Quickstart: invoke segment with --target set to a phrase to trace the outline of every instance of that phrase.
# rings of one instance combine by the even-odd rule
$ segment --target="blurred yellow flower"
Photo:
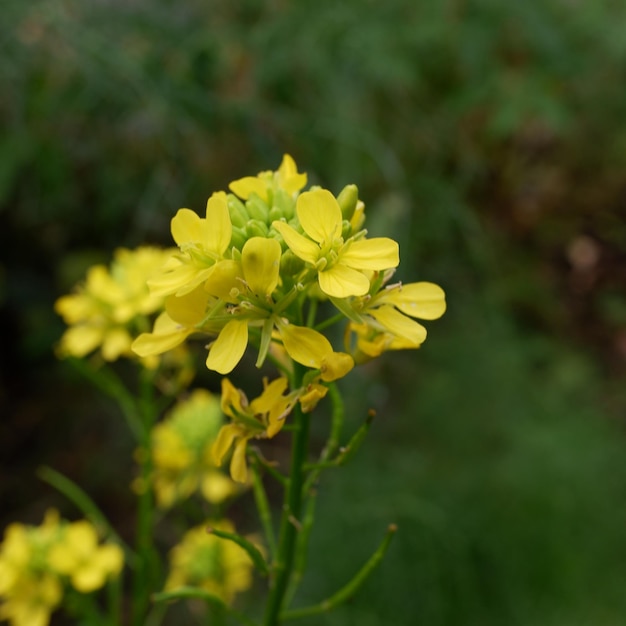
[[[288,247],[300,258],[317,270],[317,276],[321,290],[328,296],[339,298],[364,295],[369,291],[370,282],[362,270],[384,270],[396,267],[399,262],[398,243],[388,238],[359,239],[351,238],[344,242],[342,235],[343,221],[341,209],[336,199],[328,190],[318,189],[302,193],[297,200],[296,210],[300,224],[306,236],[302,235],[286,222],[278,221],[273,222],[273,226],[283,237]]]
[[[221,539],[207,531],[208,526],[228,532],[234,532],[233,524],[226,520],[220,520],[191,529],[184,536],[181,542],[170,551],[170,570],[165,585],[165,590],[170,591],[187,586],[202,589],[223,600],[226,604],[231,604],[236,594],[249,588],[252,583],[252,563],[247,553],[235,543]]]
[[[58,513],[51,509],[46,513],[43,523],[38,527],[14,523],[7,527],[0,549],[0,620],[5,619],[13,626],[46,626],[49,622],[50,615],[61,602],[63,594],[62,584],[54,572],[50,571],[47,562],[47,554],[61,532]]]
[[[189,497],[199,489],[208,502],[218,503],[233,495],[237,490],[233,482],[221,472],[213,461],[210,452],[212,446],[223,423],[223,418],[219,399],[207,391],[199,389],[193,391],[187,399],[178,403],[164,420],[152,428],[151,443],[153,462],[152,482],[158,506],[162,508],[169,507],[179,500]]]
[[[91,523],[85,520],[81,520],[67,525],[62,532],[60,540],[52,546],[48,554],[48,562],[51,568],[58,573],[69,577],[72,586],[82,593],[89,593],[104,586],[108,578],[118,576],[123,566],[124,560],[122,549],[117,545],[111,544],[99,545],[96,529]]]
[[[123,565],[123,553],[117,545],[111,544],[99,545],[96,531],[92,524],[84,520],[72,523],[61,521],[55,509],[46,513],[43,523],[39,526],[31,526],[15,523],[6,528],[4,539],[0,547],[0,620],[5,619],[13,626],[45,626],[49,623],[50,615],[62,602],[66,579],[78,591],[84,593],[91,592],[103,586],[108,578],[118,575]]]
[[[58,348],[59,356],[83,357],[99,347],[103,358],[108,361],[113,361],[123,356],[134,357],[131,347],[134,335],[151,323],[149,317],[163,306],[163,298],[149,292],[147,280],[157,273],[171,255],[171,251],[147,247],[134,250],[118,249],[109,268],[103,265],[96,265],[89,269],[84,283],[78,286],[73,294],[60,297],[55,304],[56,311],[70,327],[62,336]]]

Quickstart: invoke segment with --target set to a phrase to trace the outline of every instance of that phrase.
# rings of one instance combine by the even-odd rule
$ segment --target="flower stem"
[[[283,603],[293,567],[297,535],[299,529],[303,495],[303,487],[305,476],[304,465],[306,461],[309,438],[309,415],[302,412],[298,403],[294,410],[294,423],[295,427],[293,433],[291,468],[284,499],[279,531],[277,555],[273,565],[273,574],[270,585],[270,590],[265,615],[264,626],[277,626],[279,622],[279,616],[283,608]],[[301,383],[304,368],[294,362],[294,388],[298,387]]]
[[[155,576],[155,556],[153,542],[154,504],[150,483],[153,467],[150,442],[151,430],[156,418],[156,408],[154,402],[154,392],[151,372],[144,370],[141,374],[140,387],[139,410],[142,420],[140,447],[140,477],[141,491],[139,495],[136,528],[136,543],[137,561],[134,573],[131,614],[131,626],[143,626],[148,609],[152,587],[151,582]]]

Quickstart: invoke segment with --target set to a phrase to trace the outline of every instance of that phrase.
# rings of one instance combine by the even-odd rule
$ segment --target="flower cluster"
[[[246,481],[245,450],[248,439],[275,436],[296,401],[306,413],[325,395],[327,384],[346,375],[356,363],[378,356],[384,351],[419,347],[426,337],[426,329],[412,318],[434,320],[445,312],[444,290],[431,283],[389,284],[400,259],[397,241],[384,237],[369,238],[364,227],[365,213],[355,185],[347,185],[338,196],[317,186],[303,192],[308,178],[286,154],[278,170],[238,179],[229,185],[230,192],[217,191],[208,200],[204,218],[186,208],[180,209],[171,222],[171,234],[178,247],[159,272],[148,281],[153,296],[164,298],[164,307],[151,332],[144,332],[132,343],[132,349],[143,358],[167,352],[194,335],[209,336],[206,368],[228,375],[239,363],[250,343],[258,349],[257,368],[270,356],[288,377],[292,362],[304,367],[308,374],[289,391],[286,377],[265,384],[264,394],[250,403],[229,382],[224,382],[222,408],[233,422],[223,428],[213,449],[217,463],[232,448],[231,474],[237,481]],[[321,329],[344,318],[345,352],[336,350]],[[318,303],[329,299],[338,314],[327,320],[318,319]],[[275,358],[277,351],[287,358]]]
[[[148,328],[151,322],[150,316],[163,307],[163,298],[150,292],[146,282],[171,257],[171,251],[148,247],[142,247],[135,250],[117,249],[110,267],[95,265],[89,269],[84,283],[76,288],[75,293],[60,297],[55,304],[55,310],[70,327],[62,336],[58,349],[60,356],[84,357],[99,347],[105,361],[114,361],[121,357],[136,357],[131,348],[132,341],[139,332]]]
[[[81,593],[90,593],[104,586],[107,580],[118,575],[123,565],[123,552],[116,544],[99,544],[97,532],[91,523],[85,520],[70,523],[59,519],[58,512],[49,510],[41,526],[35,527],[14,523],[6,529],[3,543],[0,547],[0,620],[5,619],[13,626],[44,626],[48,624],[51,612],[61,604],[65,589],[72,588]]]
[[[235,595],[251,587],[253,563],[247,553],[235,543],[226,541],[207,531],[207,526],[231,533],[235,532],[232,524],[225,519],[216,522],[199,526],[188,531],[180,542],[170,551],[170,570],[165,585],[165,590],[170,591],[189,586],[204,590],[228,604],[232,603]]]
[[[212,503],[219,503],[236,493],[237,488],[217,467],[211,454],[211,448],[223,423],[223,415],[221,411],[219,399],[205,390],[197,389],[192,392],[188,398],[178,403],[163,420],[153,427],[151,435],[151,453],[153,464],[151,482],[159,507],[168,508],[178,501],[187,498],[199,489],[206,500]]]

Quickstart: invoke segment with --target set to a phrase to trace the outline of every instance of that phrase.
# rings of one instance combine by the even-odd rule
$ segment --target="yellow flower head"
[[[130,347],[135,334],[150,324],[150,316],[162,307],[163,299],[149,291],[147,284],[148,279],[156,274],[171,255],[171,251],[147,247],[134,250],[120,249],[115,252],[114,258],[109,268],[98,264],[89,269],[84,283],[76,288],[75,293],[61,297],[55,302],[55,309],[70,327],[61,338],[58,349],[60,356],[83,357],[99,347],[103,358],[111,362],[121,357],[135,357]]]
[[[219,399],[205,390],[194,390],[188,399],[177,404],[163,421],[153,428],[151,438],[152,455],[154,465],[152,479],[158,505],[164,508],[169,507],[177,501],[191,496],[198,489],[209,502],[218,503],[236,493],[236,486],[213,463],[210,450],[223,422]]]
[[[72,586],[77,590],[83,593],[88,593],[101,588],[109,578],[118,576],[123,566],[123,552],[119,546],[111,543],[99,545],[97,531],[92,524],[85,520],[69,523],[63,530],[60,540],[52,546],[48,555],[48,561],[51,568],[58,573],[69,577]]]
[[[171,294],[184,295],[207,281],[222,261],[228,258],[227,253],[232,234],[232,225],[229,213],[226,194],[222,192],[216,192],[207,201],[206,218],[201,218],[194,212],[186,208],[181,208],[171,222],[171,233],[179,249],[179,253],[171,258],[163,274],[153,278],[149,282],[151,292],[156,295],[163,296]]]
[[[222,379],[222,410],[233,422],[223,426],[212,448],[212,455],[215,463],[220,466],[224,457],[232,447],[233,449],[230,470],[232,478],[237,482],[246,483],[248,478],[246,458],[247,441],[252,438],[273,438],[281,429],[299,396],[297,391],[285,395],[288,385],[288,380],[281,376],[270,383],[264,382],[264,390],[260,396],[250,402],[242,391],[234,387],[227,378]]]
[[[102,587],[108,578],[118,574],[124,564],[121,548],[112,544],[99,545],[96,532],[88,521],[69,523],[60,520],[57,511],[51,510],[46,513],[43,523],[39,526],[27,526],[16,523],[7,528],[0,550],[0,620],[6,619],[14,626],[47,626],[52,611],[62,603],[64,586],[67,581],[80,592],[87,593]]]
[[[307,173],[298,173],[296,163],[290,155],[285,154],[277,172],[265,171],[260,173],[255,177],[247,176],[230,183],[229,188],[239,197],[246,200],[254,193],[265,202],[270,202],[277,191],[282,190],[293,196],[307,184]]]
[[[328,190],[319,189],[303,193],[298,197],[296,210],[301,227],[305,234],[301,234],[286,222],[276,221],[272,225],[283,237],[287,246],[300,258],[317,271],[317,276],[321,290],[330,297],[341,298],[366,295],[370,285],[368,278],[362,270],[384,270],[396,267],[399,262],[398,243],[388,238],[360,239],[350,238],[345,242],[342,235],[343,221],[341,208],[335,198]]]
[[[235,543],[221,539],[207,531],[207,524],[188,530],[181,542],[170,551],[170,571],[164,588],[169,592],[185,586],[191,586],[202,589],[220,598],[227,604],[231,604],[236,594],[249,588],[252,583],[252,563],[247,553]],[[233,533],[234,529],[231,523],[225,519],[209,524],[214,528]]]
[[[382,288],[374,295],[354,300],[351,304],[355,313],[361,318],[361,323],[351,322],[346,329],[346,341],[349,350],[353,333],[356,338],[355,357],[359,362],[379,356],[383,351],[418,348],[426,338],[426,328],[411,318],[430,320],[437,319],[443,315],[446,309],[445,295],[440,286],[427,282],[419,282],[404,285],[400,283]]]

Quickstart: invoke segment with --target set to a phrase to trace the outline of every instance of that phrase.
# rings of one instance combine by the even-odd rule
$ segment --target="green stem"
[[[352,580],[332,596],[318,604],[310,606],[283,612],[279,618],[284,621],[315,615],[329,611],[351,598],[362,585],[383,558],[397,529],[396,524],[391,524],[388,528],[387,532],[382,542],[374,553],[352,579]]]
[[[154,402],[154,394],[152,377],[150,371],[141,371],[139,407],[142,423],[139,460],[140,466],[140,480],[141,490],[138,500],[136,539],[137,565],[134,572],[131,614],[131,625],[136,626],[143,626],[150,602],[151,582],[155,576],[155,556],[153,542],[154,508],[153,494],[151,488],[151,476],[153,469],[153,464],[150,441],[152,427],[157,417]]]
[[[253,454],[251,464],[253,489],[255,500],[261,523],[263,527],[267,545],[269,550],[270,559],[274,558],[276,554],[276,544],[271,512],[268,498],[262,481],[259,464],[258,457]]]
[[[273,573],[265,615],[264,626],[277,626],[279,622],[279,617],[290,578],[293,566],[296,541],[300,524],[303,494],[303,486],[305,478],[304,465],[307,455],[309,436],[309,414],[303,413],[298,403],[293,411],[295,428],[293,434],[291,468],[284,499],[279,530],[278,546],[276,559],[273,565]],[[294,381],[293,388],[297,388],[301,384],[304,368],[294,362]]]

